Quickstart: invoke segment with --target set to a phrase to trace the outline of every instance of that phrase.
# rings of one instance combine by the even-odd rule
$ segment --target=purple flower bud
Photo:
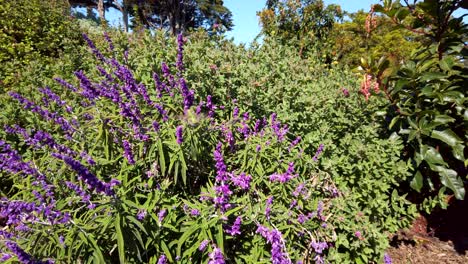
[[[390,256],[386,253],[384,255],[384,264],[392,264],[392,260]]]
[[[163,221],[166,215],[167,211],[166,209],[163,209],[159,211],[158,215],[158,219],[160,223]]]
[[[324,146],[323,144],[320,144],[319,147],[316,152],[313,158],[314,161],[318,161],[318,156],[323,152]]]
[[[108,43],[110,51],[114,51],[114,46],[111,39],[106,31],[105,33],[104,31],[104,35],[105,39]]]
[[[213,246],[213,250],[209,255],[209,259],[208,264],[225,264],[225,262],[223,254],[219,248],[215,246]]]
[[[198,248],[199,251],[203,251],[205,250],[207,245],[208,245],[209,241],[210,240],[203,240],[200,244]]]
[[[342,92],[345,97],[349,97],[350,94],[348,89],[347,89],[343,87],[342,90]]]
[[[147,213],[147,211],[143,209],[140,209],[137,214],[137,219],[141,221],[146,217]]]
[[[169,263],[167,261],[167,257],[165,255],[161,255],[158,260],[157,264],[165,264]]]
[[[129,164],[135,164],[135,161],[133,155],[132,148],[130,144],[127,140],[123,140],[122,143],[124,150],[124,156],[127,160]]]
[[[200,211],[197,209],[191,209],[190,213],[192,216],[196,216],[200,215]]]
[[[176,140],[177,144],[181,145],[183,142],[183,127],[184,126],[181,125],[177,126],[175,134],[176,138]]]
[[[240,216],[238,216],[235,221],[233,225],[232,225],[230,230],[226,231],[232,236],[234,236],[238,234],[241,234],[240,229],[240,228],[242,221],[242,217]]]

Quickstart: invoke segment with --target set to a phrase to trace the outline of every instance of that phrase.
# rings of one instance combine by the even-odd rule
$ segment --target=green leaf
[[[216,237],[216,241],[218,246],[221,250],[223,253],[224,251],[224,242],[223,229],[222,224],[219,224],[218,227],[218,232]]]
[[[442,70],[446,71],[450,71],[454,65],[454,61],[453,58],[449,57],[446,57],[440,61],[439,64]]]
[[[447,115],[437,115],[434,120],[433,122],[441,124],[447,124],[455,121],[455,119]]]
[[[420,192],[422,187],[423,187],[423,178],[421,173],[419,172],[421,171],[417,171],[414,177],[410,183],[411,188],[417,191],[418,192]]]
[[[168,247],[166,244],[162,239],[161,242],[161,247],[169,261],[171,264],[173,261],[172,256]]]
[[[121,264],[126,264],[125,257],[124,239],[123,234],[121,228],[121,219],[120,214],[117,214],[116,217],[115,221],[115,225],[117,240],[118,252],[119,256],[119,260]]]
[[[435,169],[439,174],[441,178],[441,183],[445,186],[452,190],[454,193],[456,198],[460,200],[463,200],[465,195],[465,191],[463,182],[459,176],[458,178],[457,172],[451,169],[446,168],[442,166],[436,166]]]
[[[199,226],[197,225],[195,225],[185,231],[179,239],[177,243],[178,244],[177,251],[177,255],[181,256],[182,247],[185,242],[193,233],[199,229]]]
[[[437,80],[446,79],[448,76],[446,74],[439,72],[426,72],[422,74],[421,79],[422,82],[427,81]]]
[[[451,129],[447,129],[442,131],[436,130],[434,130],[431,135],[432,138],[440,140],[444,142],[450,146],[453,147],[458,143],[462,141],[461,140]]]
[[[430,146],[424,145],[422,145],[421,148],[422,155],[422,159],[424,159],[432,169],[433,165],[443,165],[447,166],[447,164],[443,159],[443,158],[439,152],[434,148]]]

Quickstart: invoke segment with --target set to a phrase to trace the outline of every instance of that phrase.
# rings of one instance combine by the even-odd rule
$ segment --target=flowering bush
[[[393,232],[408,215],[404,198],[391,190],[406,174],[406,168],[399,161],[400,144],[398,138],[388,140],[378,135],[381,119],[377,116],[368,117],[375,106],[362,105],[358,96],[348,90],[353,88],[353,78],[345,79],[342,72],[326,72],[335,82],[326,82],[318,75],[310,75],[295,56],[288,62],[280,56],[292,56],[287,50],[272,45],[245,55],[244,48],[221,42],[213,50],[214,57],[201,56],[213,43],[193,38],[193,43],[183,47],[185,39],[179,35],[176,47],[169,39],[144,37],[127,42],[117,35],[114,43],[108,37],[99,42],[109,44],[106,49],[100,49],[86,36],[84,36],[98,62],[94,70],[74,71],[75,80],[55,79],[55,83],[31,93],[11,92],[5,113],[16,118],[1,118],[5,126],[1,142],[0,183],[4,186],[0,210],[1,225],[0,250],[4,260],[25,262],[29,259],[46,262],[94,261],[99,262],[195,263],[199,262],[218,263],[238,261],[250,263],[269,262],[277,263],[338,261],[345,262],[381,260],[387,243],[387,232]],[[280,72],[291,66],[299,73],[290,77]],[[381,151],[387,155],[379,161],[376,157]],[[175,59],[174,66],[160,62]],[[156,50],[155,45],[166,47],[167,51]],[[260,77],[271,70],[275,76]],[[232,64],[220,62],[224,55]],[[24,110],[17,110],[12,107],[22,106]],[[306,88],[300,91],[295,85]]]
[[[213,104],[210,96],[202,98],[189,88],[183,76],[183,37],[178,37],[179,49],[175,70],[162,63],[162,77],[155,73],[152,88],[138,81],[125,63],[100,52],[89,38],[85,37],[99,63],[96,68],[100,76],[92,81],[83,70],[75,72],[78,85],[56,78],[57,83],[66,89],[60,96],[52,87],[40,88],[36,98],[27,98],[17,92],[9,92],[12,99],[26,110],[20,120],[5,125],[5,138],[0,141],[2,180],[12,184],[0,204],[0,215],[4,220],[2,232],[2,258],[21,261],[66,262],[73,260],[107,262],[153,262],[176,261],[189,262],[209,258],[212,263],[221,263],[222,259],[240,258],[252,262],[267,258],[280,262],[311,258],[321,259],[328,242],[332,242],[332,229],[326,227],[328,199],[339,194],[327,176],[314,169],[314,160],[302,151],[299,140],[291,142],[286,136],[287,126],[280,123],[273,112],[270,117],[256,120],[234,107],[229,119],[222,120],[226,110]],[[314,251],[309,243],[326,243]],[[109,45],[108,54],[112,53],[113,45]]]

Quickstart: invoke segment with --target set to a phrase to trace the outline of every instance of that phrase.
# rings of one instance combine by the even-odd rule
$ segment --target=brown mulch
[[[430,215],[422,216],[415,220],[412,226],[409,230],[401,230],[394,236],[391,243],[392,247],[386,251],[392,259],[394,264],[419,263],[430,264],[437,264],[442,263],[457,264],[461,263],[468,264],[468,203],[466,201],[456,201],[451,204],[447,210],[440,210]]]

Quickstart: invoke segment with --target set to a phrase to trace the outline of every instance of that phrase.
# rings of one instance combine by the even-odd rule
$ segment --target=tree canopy
[[[268,0],[265,9],[258,13],[262,26],[262,30],[267,36],[276,37],[282,42],[292,44],[298,47],[301,55],[308,49],[318,43],[323,43],[336,21],[341,20],[344,15],[339,5],[325,5],[322,0],[288,0],[284,1],[276,0]]]
[[[72,7],[85,7],[89,10],[96,8],[102,22],[105,23],[105,11],[110,8],[118,9],[122,14],[124,29],[128,30],[130,20],[133,27],[142,27],[150,29],[166,29],[175,34],[192,29],[203,28],[212,33],[217,32],[225,32],[233,28],[232,15],[229,9],[225,7],[222,0],[124,0],[68,0]]]

